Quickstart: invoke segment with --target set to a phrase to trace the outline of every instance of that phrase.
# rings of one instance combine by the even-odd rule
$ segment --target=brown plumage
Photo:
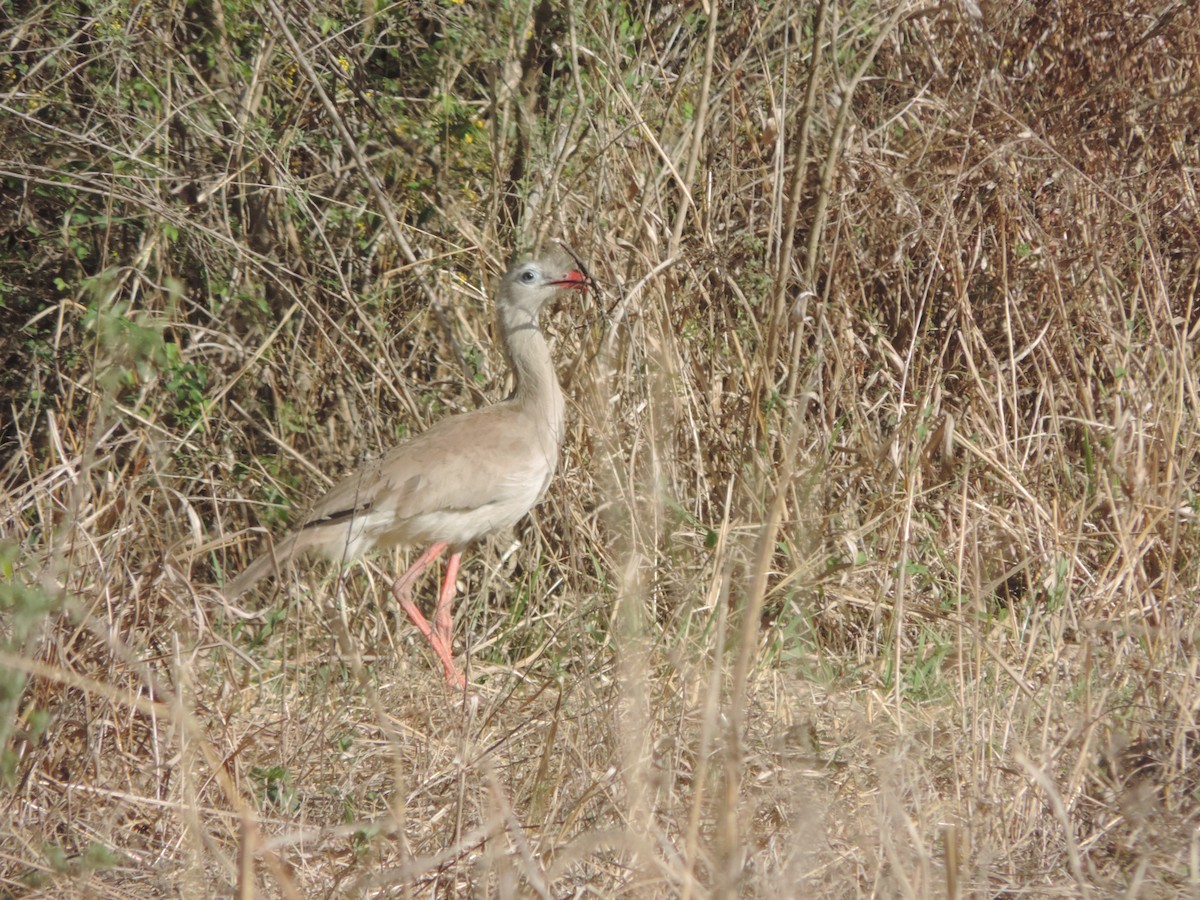
[[[347,475],[313,505],[300,529],[273,546],[224,587],[224,596],[234,599],[299,555],[312,552],[344,564],[377,547],[420,546],[428,548],[393,585],[393,593],[439,657],[450,685],[465,688],[465,680],[453,662],[451,608],[461,553],[471,542],[519,521],[543,496],[556,469],[563,428],[564,403],[548,347],[538,327],[538,313],[560,290],[587,289],[588,279],[565,254],[555,254],[514,264],[501,280],[496,301],[500,336],[515,377],[515,389],[507,399],[492,406],[448,417],[380,458]],[[445,549],[451,549],[432,626],[411,600],[412,587],[423,570]]]

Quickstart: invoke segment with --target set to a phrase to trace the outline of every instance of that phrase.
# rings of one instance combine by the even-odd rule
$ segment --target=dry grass
[[[336,5],[118,3],[8,5],[0,76],[3,410],[0,420],[0,730],[6,824],[0,827],[0,896],[164,897],[705,896],[1200,896],[1198,397],[1200,14],[1187,3],[972,4],[663,6],[410,4],[358,20]],[[510,250],[566,237],[607,287],[593,304],[555,311],[549,322],[571,411],[564,463],[549,497],[515,534],[475,553],[464,570],[458,636],[476,691],[463,703],[386,597],[393,557],[337,577],[312,566],[234,610],[213,590],[334,475],[442,416],[504,393],[485,297]]]

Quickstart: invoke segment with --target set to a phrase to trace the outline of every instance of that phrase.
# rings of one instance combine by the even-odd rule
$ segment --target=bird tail
[[[298,546],[299,534],[293,534],[284,540],[270,547],[253,561],[250,565],[231,581],[222,586],[222,593],[226,600],[233,600],[249,590],[263,578],[278,573],[303,548]]]

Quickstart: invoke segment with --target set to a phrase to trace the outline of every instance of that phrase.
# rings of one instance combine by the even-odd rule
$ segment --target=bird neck
[[[514,374],[515,384],[510,401],[520,408],[534,414],[539,425],[547,430],[556,444],[561,440],[564,411],[564,403],[549,348],[533,317],[524,317],[500,322],[505,351]]]

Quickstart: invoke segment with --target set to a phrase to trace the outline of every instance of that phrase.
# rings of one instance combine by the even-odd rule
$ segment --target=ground
[[[487,5],[420,1],[397,6],[117,3],[8,5],[0,70],[0,400],[0,757],[6,820],[0,827],[0,897],[520,897],[1173,896],[1200,893],[1196,652],[1200,572],[1197,338],[1200,12],[1186,4],[837,3]],[[231,603],[218,590],[338,476],[441,418],[504,397],[508,370],[490,331],[492,289],[511,256],[559,241],[580,254],[599,290],[567,297],[543,317],[569,406],[562,465],[546,499],[515,529],[471,550],[460,573],[454,648],[471,684],[459,695],[390,597],[390,580],[418,548],[382,553],[346,570],[312,561]]]

